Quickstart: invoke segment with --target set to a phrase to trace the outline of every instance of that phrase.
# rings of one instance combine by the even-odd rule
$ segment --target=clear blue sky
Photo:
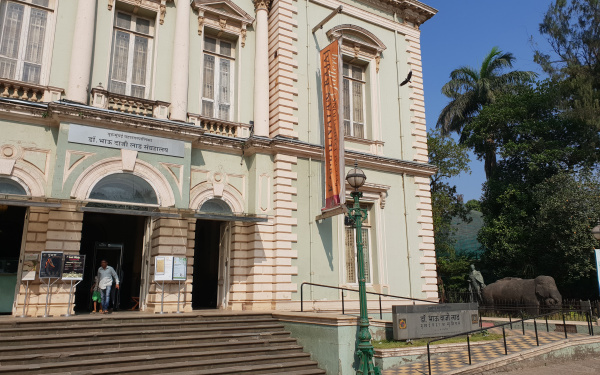
[[[480,0],[420,0],[438,10],[438,14],[421,26],[421,40],[426,116],[428,128],[434,128],[440,111],[448,102],[447,98],[441,94],[441,88],[449,79],[449,73],[454,69],[467,64],[478,69],[484,56],[490,51],[493,46],[498,46],[501,50],[513,53],[517,59],[515,68],[521,70],[530,70],[542,73],[538,65],[533,62],[533,48],[530,38],[544,50],[549,48],[545,38],[539,35],[539,25],[552,0],[506,0],[502,1]],[[481,186],[485,179],[483,163],[478,161],[471,155],[471,175],[464,174],[450,181],[457,186],[458,193],[464,195],[465,201],[472,199],[479,199],[481,195]]]

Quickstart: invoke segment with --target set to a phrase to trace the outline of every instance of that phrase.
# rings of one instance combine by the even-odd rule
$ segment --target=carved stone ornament
[[[160,5],[160,10],[159,21],[160,25],[162,25],[164,24],[164,20],[166,13],[166,5],[162,3]]]
[[[227,19],[221,18],[219,20],[219,25],[222,30],[225,30],[227,23]]]
[[[358,58],[360,51],[360,46],[355,44],[354,47],[354,58]]]
[[[199,15],[198,18],[198,35],[202,35],[203,27],[205,18],[204,17]]]
[[[376,73],[380,72],[379,71],[381,58],[381,54],[377,54],[375,57],[376,67]]]
[[[270,1],[266,0],[256,0],[254,1],[255,7],[255,11],[264,10],[269,10]]]
[[[115,0],[108,0],[108,10],[111,11],[113,7],[114,1]]]
[[[247,32],[245,26],[241,31],[241,46],[242,48],[245,47],[246,38],[246,34]]]

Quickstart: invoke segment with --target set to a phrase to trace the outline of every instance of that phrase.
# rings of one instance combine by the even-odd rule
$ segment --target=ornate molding
[[[202,35],[204,25],[204,21],[205,19],[203,15],[199,15],[198,18],[198,35]]]
[[[160,4],[160,8],[159,21],[160,25],[162,25],[164,24],[164,20],[166,13],[166,4],[162,3]]]
[[[254,18],[237,5],[231,0],[194,0],[191,4],[192,8],[198,12],[198,35],[202,35],[206,26],[213,29],[218,33],[228,33],[241,36],[242,48],[245,44],[246,25],[254,23]]]
[[[269,0],[254,0],[255,10],[257,12],[260,10],[265,10],[269,11],[271,3]]]
[[[242,48],[245,47],[246,37],[247,30],[246,29],[245,24],[241,31],[241,46]]]

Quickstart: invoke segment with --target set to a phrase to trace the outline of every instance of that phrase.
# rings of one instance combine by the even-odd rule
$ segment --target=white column
[[[254,134],[267,137],[269,136],[269,73],[268,50],[268,0],[255,0],[256,16],[256,25],[255,32],[256,38],[254,84]]]
[[[171,120],[180,121],[187,121],[188,82],[189,68],[190,23],[190,4],[189,0],[178,0],[176,7],[177,11],[176,16],[175,35],[173,45],[172,63],[171,98]]]
[[[96,9],[96,0],[77,1],[77,13],[72,46],[70,67],[68,87],[66,93],[67,99],[86,104],[88,100],[88,94],[91,74],[94,39],[94,32]]]

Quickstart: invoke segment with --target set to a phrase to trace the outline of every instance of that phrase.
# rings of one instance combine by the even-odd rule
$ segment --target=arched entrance
[[[227,297],[230,283],[229,270],[229,264],[231,236],[231,221],[198,219],[196,223],[194,257],[192,300],[192,308],[196,309],[217,308],[227,308]],[[213,198],[204,202],[199,209],[200,213],[212,214],[216,217],[234,214],[231,208],[223,199]]]
[[[20,257],[25,216],[26,214],[26,207],[4,205],[0,203],[0,314],[10,314],[12,310],[17,282],[19,258]],[[0,194],[26,196],[28,193],[25,186],[13,179],[6,177],[0,177]]]
[[[80,254],[86,254],[86,274],[82,283],[78,286],[76,296],[76,311],[90,311],[93,307],[91,300],[91,288],[101,261],[105,259],[116,271],[120,280],[120,289],[111,288],[111,305],[113,309],[125,310],[134,307],[147,288],[147,268],[144,261],[149,254],[150,217],[136,214],[135,207],[159,207],[159,197],[152,185],[145,179],[135,174],[118,172],[105,176],[91,186],[87,200],[91,202],[85,207],[92,207],[101,212],[84,212]],[[115,207],[124,208],[132,214],[116,214],[110,212]]]

